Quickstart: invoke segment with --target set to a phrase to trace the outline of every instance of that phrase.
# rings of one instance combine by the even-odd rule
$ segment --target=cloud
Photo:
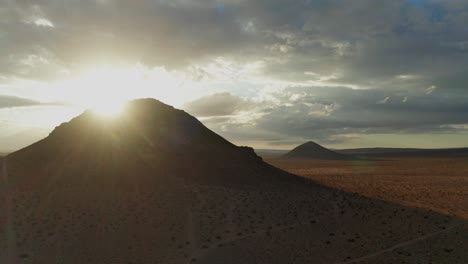
[[[386,96],[388,97],[386,97],[382,100],[377,101],[377,104],[386,104],[390,99],[390,97]]]
[[[245,30],[241,19],[236,16],[233,4],[226,3],[222,14],[215,4],[202,3],[205,1],[145,1],[131,2],[119,0],[115,1],[70,2],[40,1],[30,5],[28,1],[11,1],[1,4],[4,11],[8,16],[0,21],[7,43],[0,48],[0,54],[2,58],[30,53],[37,48],[47,51],[62,64],[69,68],[98,61],[134,63],[141,62],[151,66],[181,67],[207,57],[214,57],[232,53],[256,43],[251,32]]]
[[[468,98],[468,93],[462,96],[446,92],[440,96],[415,96],[411,95],[412,99],[408,101],[409,94],[401,100],[389,100],[398,97],[401,91],[397,90],[356,90],[340,87],[292,87],[273,94],[271,102],[263,102],[263,108],[245,108],[247,114],[254,117],[246,123],[241,122],[237,116],[228,116],[204,121],[206,125],[234,141],[255,140],[266,142],[272,146],[290,144],[291,140],[295,142],[310,140],[316,140],[323,143],[340,144],[368,134],[387,134],[450,133],[463,130],[468,122],[468,107],[465,102]],[[294,99],[294,104],[290,104],[292,95]],[[378,104],[379,100],[386,103]]]
[[[55,27],[53,23],[47,18],[46,19],[45,15],[40,6],[36,5],[30,5],[27,14],[25,17],[23,21],[28,24],[33,24],[40,27],[51,27],[51,28]]]
[[[0,52],[2,60],[11,56],[46,53],[64,68],[73,68],[79,65],[103,61],[134,63],[139,62],[152,66],[183,67],[209,61],[220,56],[243,60],[256,60],[261,57],[268,62],[265,73],[282,79],[309,80],[303,72],[315,72],[321,75],[329,75],[334,71],[338,71],[342,82],[357,85],[367,85],[397,76],[407,80],[416,76],[423,81],[434,76],[430,73],[448,74],[453,68],[466,69],[467,63],[463,56],[468,50],[463,49],[468,34],[464,28],[468,11],[468,4],[461,2],[455,4],[444,1],[424,1],[425,5],[415,5],[405,0],[390,1],[378,3],[372,0],[359,0],[352,3],[342,0],[314,1],[251,0],[189,1],[158,1],[144,0],[135,2],[121,1],[61,2],[43,0],[32,4],[28,1],[10,1],[1,5],[3,18],[0,22],[5,35]],[[54,67],[44,67],[53,72],[58,72]]]
[[[44,18],[38,18],[32,22],[37,26],[50,27],[54,28],[54,24],[50,21]]]
[[[28,106],[33,106],[42,105],[43,103],[33,100],[25,98],[18,97],[5,95],[0,95],[0,109],[3,108],[23,107]]]
[[[180,0],[164,1],[142,0],[138,1],[116,0],[83,1],[21,0],[0,2],[0,81],[13,83],[17,80],[48,81],[67,79],[83,68],[102,63],[108,65],[131,65],[140,64],[150,69],[157,67],[187,75],[193,74],[195,82],[207,87],[200,95],[212,94],[184,104],[183,108],[204,120],[209,126],[231,139],[254,140],[275,143],[317,138],[326,141],[342,142],[368,133],[440,133],[467,123],[468,51],[468,2],[463,0],[388,1],[356,0],[285,1],[281,0]],[[3,105],[19,103],[17,99],[7,99]]]
[[[251,109],[253,105],[253,103],[232,94],[226,92],[224,93],[218,93],[207,96],[202,97],[196,100],[187,103],[182,107],[190,113],[198,117],[206,117],[223,116],[232,115],[237,113],[241,111],[247,111]]]
[[[437,88],[437,87],[433,85],[431,86],[425,90],[425,93],[428,95],[432,94]]]

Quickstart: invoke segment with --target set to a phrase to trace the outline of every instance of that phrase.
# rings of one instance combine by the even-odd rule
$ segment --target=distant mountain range
[[[255,150],[257,154],[263,157],[277,157],[282,156],[288,158],[294,157],[298,158],[319,159],[339,159],[343,159],[343,156],[337,156],[336,154],[350,155],[346,159],[350,158],[369,157],[468,157],[468,148],[457,148],[435,149],[405,148],[382,148],[378,147],[374,148],[363,148],[341,149],[328,149],[321,146],[323,149],[316,149],[312,143],[308,142],[290,151],[286,150],[268,149],[257,149]],[[324,149],[328,150],[329,151],[322,150]]]
[[[359,156],[372,157],[372,156],[377,157],[398,157],[396,156],[405,157],[468,157],[468,148],[461,148],[439,149],[428,149],[406,148],[357,148],[353,149],[348,149],[336,150],[336,152],[343,154]]]

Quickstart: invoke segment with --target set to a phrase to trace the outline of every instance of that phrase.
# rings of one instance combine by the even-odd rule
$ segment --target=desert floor
[[[468,158],[390,158],[354,161],[290,160],[272,157],[266,157],[267,162],[286,171],[312,179],[325,185],[379,199],[394,202],[405,205],[434,210],[445,214],[454,215],[468,219]]]
[[[238,184],[227,184],[223,181],[213,181],[211,177],[200,180],[205,175],[189,175],[182,177],[165,173],[147,174],[122,171],[112,175],[91,171],[84,173],[76,168],[69,168],[76,173],[55,174],[50,168],[36,175],[34,180],[22,177],[29,174],[12,159],[1,163],[3,183],[0,202],[0,263],[141,263],[356,263],[466,263],[466,220],[437,213],[432,210],[413,208],[378,200],[296,180],[287,176],[275,178],[275,170],[258,168],[258,170],[268,170],[270,181],[258,180],[264,174],[246,170],[232,176],[251,180]],[[23,183],[17,182],[17,188],[8,187],[15,180],[28,179]]]

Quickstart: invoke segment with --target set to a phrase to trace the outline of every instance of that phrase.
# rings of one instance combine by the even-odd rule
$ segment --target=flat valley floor
[[[307,160],[296,160],[271,157],[265,157],[266,162],[287,171],[311,179],[325,185],[343,190],[361,194],[368,197],[392,202],[404,205],[433,210],[444,214],[453,215],[468,219],[468,158],[409,158],[405,157],[375,158],[367,160],[349,161]]]

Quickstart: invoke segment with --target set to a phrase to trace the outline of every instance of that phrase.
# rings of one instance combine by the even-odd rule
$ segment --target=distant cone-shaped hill
[[[355,159],[352,155],[341,154],[326,148],[314,142],[309,141],[295,148],[284,155],[285,158],[309,159],[337,160],[346,160]]]
[[[347,263],[386,248],[418,238],[423,234],[445,233],[434,241],[412,247],[414,259],[391,251],[382,251],[391,262],[364,258],[367,263],[439,262],[460,263],[465,253],[463,246],[451,243],[464,239],[466,232],[452,233],[445,232],[457,228],[460,221],[430,212],[398,206],[331,189],[277,169],[265,163],[249,148],[235,146],[207,128],[195,118],[184,112],[152,99],[130,101],[121,117],[107,120],[89,111],[58,127],[45,139],[0,159],[0,263],[60,263],[73,264],[130,263],[140,264],[159,263],[171,264],[202,263],[343,263]],[[442,248],[439,244],[452,250],[450,255],[426,248]]]

